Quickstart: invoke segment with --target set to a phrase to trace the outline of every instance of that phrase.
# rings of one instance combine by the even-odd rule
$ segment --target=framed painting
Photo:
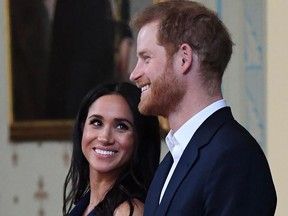
[[[129,62],[131,65],[131,49],[133,49],[133,33],[128,24],[131,16],[138,10],[153,2],[152,1],[106,0],[69,1],[65,0],[6,0],[9,24],[10,69],[9,73],[11,94],[10,135],[10,141],[47,140],[70,140],[73,124],[73,120],[76,116],[77,110],[84,95],[97,84],[114,80],[128,80],[129,74]]]

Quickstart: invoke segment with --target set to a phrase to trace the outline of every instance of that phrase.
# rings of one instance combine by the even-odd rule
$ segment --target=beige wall
[[[278,198],[278,205],[276,215],[279,216],[283,216],[288,215],[288,63],[287,59],[288,47],[288,15],[287,11],[288,5],[288,0],[267,0],[267,145],[268,158],[276,186]]]

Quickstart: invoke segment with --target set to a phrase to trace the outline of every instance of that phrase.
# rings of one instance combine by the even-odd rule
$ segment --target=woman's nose
[[[108,142],[107,138],[99,136],[97,137],[98,141],[106,143],[104,142]]]
[[[113,135],[110,129],[108,128],[103,128],[103,130],[99,134],[97,138],[98,141],[105,144],[108,143],[112,143],[113,141]]]

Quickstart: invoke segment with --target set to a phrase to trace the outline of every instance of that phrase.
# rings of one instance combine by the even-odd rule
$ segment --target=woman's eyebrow
[[[134,127],[134,123],[131,121],[125,118],[115,118],[115,120],[120,122],[120,121],[124,122],[123,121],[128,123],[129,124],[133,127]]]
[[[95,114],[91,114],[93,115],[88,116],[88,119],[94,118],[98,118],[102,119],[103,117],[101,115]]]

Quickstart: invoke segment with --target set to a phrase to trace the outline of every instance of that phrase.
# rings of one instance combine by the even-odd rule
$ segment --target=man
[[[215,13],[198,3],[189,1],[170,1],[149,6],[136,16],[132,24],[139,30],[137,41],[137,48],[138,62],[130,77],[142,91],[141,100],[139,107],[140,113],[158,115],[167,117],[171,130],[165,139],[170,150],[159,166],[149,190],[145,205],[144,215],[149,216],[158,215],[183,216],[187,215],[240,216],[274,216],[276,205],[276,194],[268,163],[263,152],[257,142],[233,117],[230,109],[223,98],[221,90],[222,77],[231,56],[233,43],[227,30]]]

